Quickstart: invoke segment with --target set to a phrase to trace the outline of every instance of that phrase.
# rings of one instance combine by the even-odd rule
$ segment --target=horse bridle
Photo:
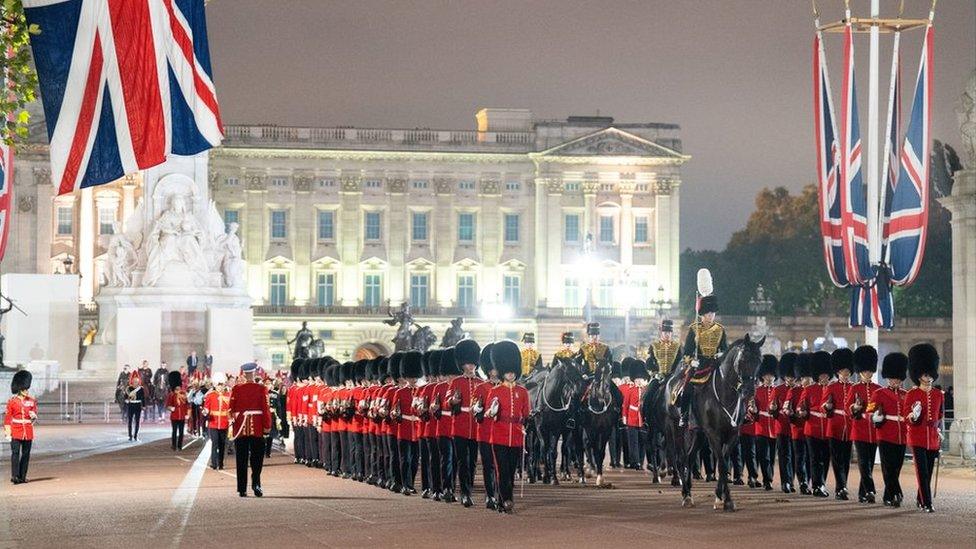
[[[741,375],[738,370],[734,370],[738,379],[735,389],[737,395],[734,414],[728,411],[717,391],[716,381],[719,376],[724,377],[723,370],[720,364],[717,369],[718,373],[712,376],[712,384],[713,392],[719,405],[722,410],[728,417],[733,428],[739,425],[738,421],[742,410],[742,394],[740,390],[743,380]],[[741,358],[742,349],[737,349],[738,353],[734,359],[733,363]]]
[[[548,401],[546,394],[546,385],[548,380],[550,376],[548,375],[542,380],[541,392],[543,403],[546,407],[552,411],[556,412],[560,412],[567,411],[569,408],[571,403],[571,399],[567,399],[564,407],[558,408],[552,406]]]

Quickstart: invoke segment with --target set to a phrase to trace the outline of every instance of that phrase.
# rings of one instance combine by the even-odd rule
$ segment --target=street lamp
[[[593,246],[593,234],[588,232],[585,238],[583,249],[583,262],[581,271],[586,280],[586,299],[584,307],[584,315],[587,323],[593,322],[593,282],[595,270],[592,264]]]
[[[753,328],[753,335],[760,338],[772,334],[767,324],[766,319],[767,314],[772,310],[774,303],[770,298],[766,296],[763,286],[760,283],[757,287],[755,295],[749,301],[749,308],[755,317],[755,322]]]
[[[511,307],[507,304],[499,301],[497,294],[495,301],[482,304],[482,318],[492,323],[493,329],[493,342],[497,340],[497,329],[499,322],[512,318],[513,312]]]

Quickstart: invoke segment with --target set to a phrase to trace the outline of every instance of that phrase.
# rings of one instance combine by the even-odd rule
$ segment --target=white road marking
[[[187,524],[201,483],[206,470],[210,452],[210,442],[207,441],[194,461],[179,487],[175,490],[170,503],[170,507],[165,514],[161,517],[152,530],[153,533],[160,529],[169,519],[174,512],[179,514],[179,526],[175,533],[173,540],[173,546],[178,548]],[[183,461],[188,462],[191,461],[180,456],[173,456]]]

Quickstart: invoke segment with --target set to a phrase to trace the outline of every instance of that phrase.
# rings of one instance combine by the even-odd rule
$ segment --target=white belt
[[[256,410],[247,410],[239,413],[246,416],[258,415],[262,415],[264,411]]]
[[[419,417],[412,415],[403,415],[402,414],[401,419],[414,422],[419,421]]]
[[[820,412],[818,412],[810,411],[809,414],[814,417],[823,418],[825,418],[825,414]]]
[[[128,403],[133,404],[140,404],[144,401],[140,400],[127,400],[124,402]]]
[[[771,417],[773,416],[768,412],[766,411],[760,411],[759,414],[760,416]]]
[[[32,422],[32,420],[28,419],[12,419],[11,421],[12,423],[21,424],[28,424]]]
[[[471,408],[469,407],[463,407],[463,406],[460,408],[460,412],[465,413],[469,413],[471,412]]]
[[[847,415],[845,411],[840,410],[836,410],[835,409],[834,414],[841,416],[845,416]]]
[[[441,411],[441,415],[443,416],[450,417],[452,416],[452,412],[448,411]]]
[[[895,421],[900,422],[904,421],[904,420],[901,416],[893,415],[886,415],[883,417],[887,420]]]
[[[639,411],[640,408],[637,406],[631,405],[630,404],[629,409],[637,411]]]

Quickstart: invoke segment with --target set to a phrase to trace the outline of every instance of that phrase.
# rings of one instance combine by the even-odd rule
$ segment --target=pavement
[[[64,442],[32,460],[27,485],[0,484],[0,547],[44,548],[135,547],[392,547],[589,547],[654,545],[708,547],[771,546],[976,547],[976,473],[971,466],[941,468],[935,514],[923,514],[910,505],[899,509],[736,487],[732,490],[739,511],[730,514],[711,510],[713,483],[695,483],[696,508],[682,509],[679,490],[668,485],[651,485],[646,474],[634,471],[610,471],[606,476],[613,489],[565,483],[559,486],[525,484],[523,497],[516,488],[516,515],[507,516],[485,510],[407,497],[353,481],[330,478],[322,471],[293,464],[291,455],[276,453],[266,464],[263,479],[265,498],[237,497],[233,457],[229,455],[224,472],[208,469],[209,446],[200,439],[179,453],[171,451],[162,428],[149,425],[142,442],[129,444],[120,425],[82,426],[69,437],[70,426],[45,426],[38,429],[39,441],[68,436],[79,448]],[[914,493],[914,472],[907,462],[901,479],[909,504]],[[849,484],[857,487],[857,471],[853,466]]]

